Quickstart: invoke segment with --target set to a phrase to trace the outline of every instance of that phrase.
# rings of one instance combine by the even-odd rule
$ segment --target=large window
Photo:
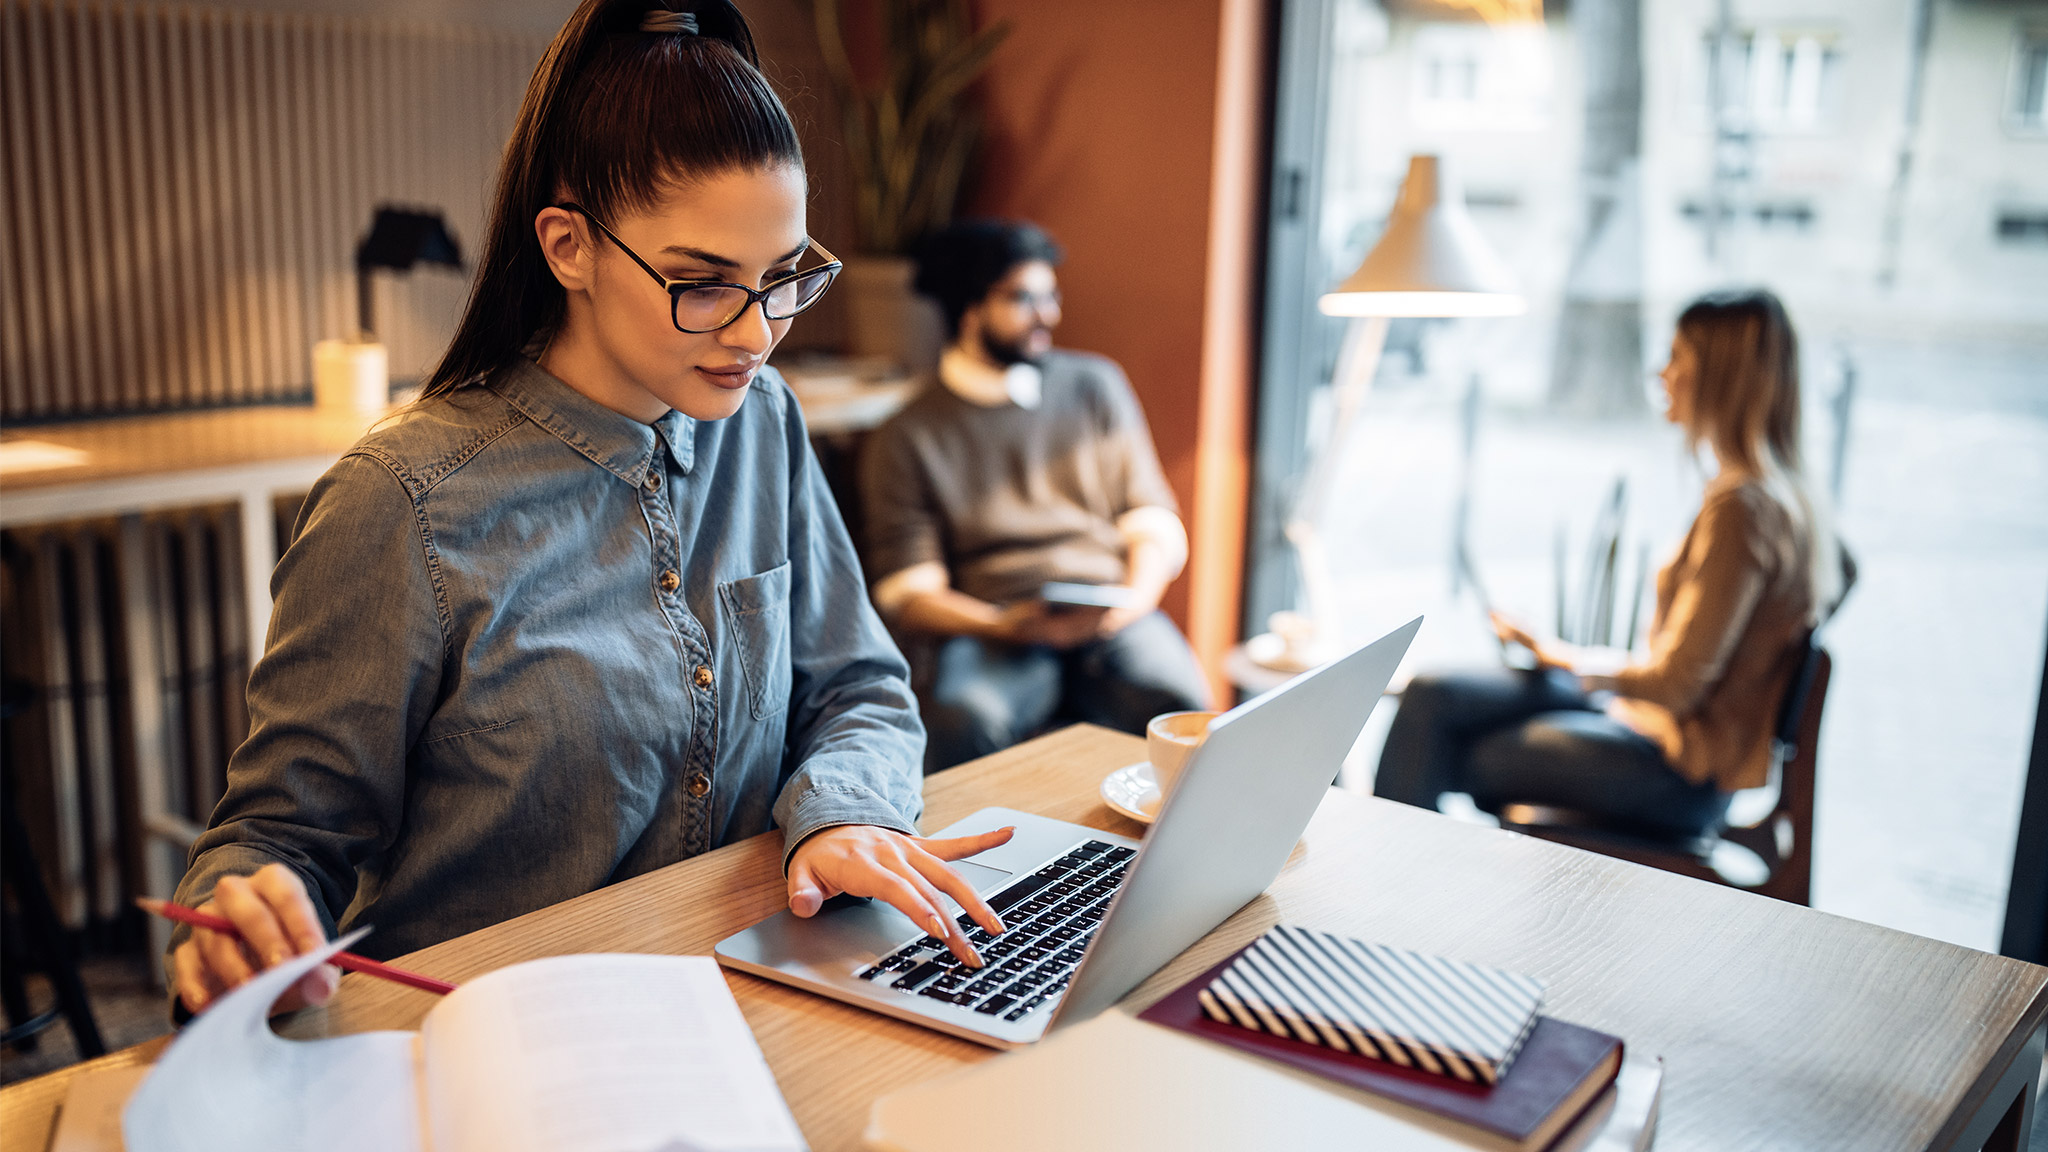
[[[1290,554],[1276,527],[1320,435],[1341,323],[1313,314],[1313,299],[1347,273],[1379,234],[1410,154],[1435,153],[1460,172],[1473,223],[1520,278],[1531,308],[1524,318],[1396,322],[1356,434],[1336,450],[1340,491],[1322,528],[1350,636],[1360,641],[1421,611],[1430,616],[1413,663],[1444,666],[1496,659],[1472,584],[1545,630],[1603,627],[1616,643],[1647,628],[1654,575],[1696,513],[1702,475],[1646,399],[1679,310],[1700,292],[1727,285],[1768,285],[1786,301],[1802,338],[1807,463],[1861,569],[1857,585],[1826,636],[1837,663],[1820,750],[1816,906],[1981,948],[1996,948],[2048,620],[2048,153],[2048,33],[2041,5],[1932,0],[1923,36],[1911,0],[1814,6],[1792,1],[1577,0],[1544,21],[1489,25],[1486,4],[1297,0],[1285,6],[1275,178],[1301,194],[1275,198],[1261,418],[1261,469],[1248,630],[1294,602]],[[1611,559],[1589,553],[1603,518],[1621,525]]]

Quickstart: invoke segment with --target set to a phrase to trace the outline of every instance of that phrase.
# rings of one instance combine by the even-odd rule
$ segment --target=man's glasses
[[[778,278],[758,290],[734,283],[668,279],[645,261],[594,215],[575,203],[565,202],[554,207],[583,215],[670,294],[672,322],[679,331],[693,335],[714,332],[735,322],[754,302],[760,302],[767,320],[784,320],[796,316],[817,302],[844,265],[817,241],[810,241],[810,250],[827,261],[824,265]]]

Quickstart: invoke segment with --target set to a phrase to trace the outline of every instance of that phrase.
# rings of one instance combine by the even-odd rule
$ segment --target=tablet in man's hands
[[[1129,604],[1132,594],[1131,589],[1121,585],[1095,585],[1058,581],[1045,583],[1040,590],[1040,598],[1051,605],[1065,607],[1115,608]]]

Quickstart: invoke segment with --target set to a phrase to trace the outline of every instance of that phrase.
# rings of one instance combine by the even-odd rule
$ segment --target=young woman
[[[1707,296],[1682,313],[1662,380],[1669,400],[1665,417],[1682,428],[1693,451],[1706,444],[1719,468],[1706,487],[1701,511],[1672,562],[1659,573],[1648,657],[1575,648],[1495,617],[1499,635],[1534,652],[1539,668],[1417,677],[1405,693],[1382,754],[1374,789],[1380,796],[1434,809],[1444,791],[1467,791],[1485,808],[1509,801],[1549,802],[1627,823],[1684,832],[1702,832],[1722,818],[1731,792],[1766,783],[1776,710],[1800,656],[1799,641],[1838,604],[1852,570],[1804,485],[1800,463],[1797,340],[1784,308],[1772,294],[1760,291]]]
[[[996,846],[1008,833],[938,842],[917,838],[923,738],[901,658],[870,608],[853,550],[811,453],[792,393],[763,363],[791,321],[827,288],[838,264],[805,234],[805,174],[792,122],[758,71],[747,25],[726,0],[585,0],[538,65],[509,144],[475,288],[455,340],[415,406],[356,445],[315,487],[276,574],[272,635],[250,682],[251,736],[232,758],[227,789],[176,896],[231,918],[247,943],[205,930],[173,939],[174,989],[190,1010],[335,931],[374,923],[364,953],[398,955],[779,826],[784,833],[789,905],[806,916],[837,892],[882,898],[972,957],[940,898],[949,894],[993,932],[1001,922],[945,862]],[[337,976],[310,975],[283,1006],[325,1000]]]

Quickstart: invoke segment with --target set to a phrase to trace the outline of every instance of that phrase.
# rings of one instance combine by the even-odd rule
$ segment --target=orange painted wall
[[[1104,354],[1123,364],[1147,413],[1166,472],[1190,525],[1194,556],[1165,602],[1213,673],[1236,636],[1243,551],[1254,317],[1259,174],[1264,124],[1264,5],[1252,0],[976,0],[981,21],[1009,20],[1013,28],[980,88],[987,119],[980,180],[970,194],[969,212],[1028,218],[1046,227],[1068,251],[1061,275],[1066,304],[1058,343]]]

